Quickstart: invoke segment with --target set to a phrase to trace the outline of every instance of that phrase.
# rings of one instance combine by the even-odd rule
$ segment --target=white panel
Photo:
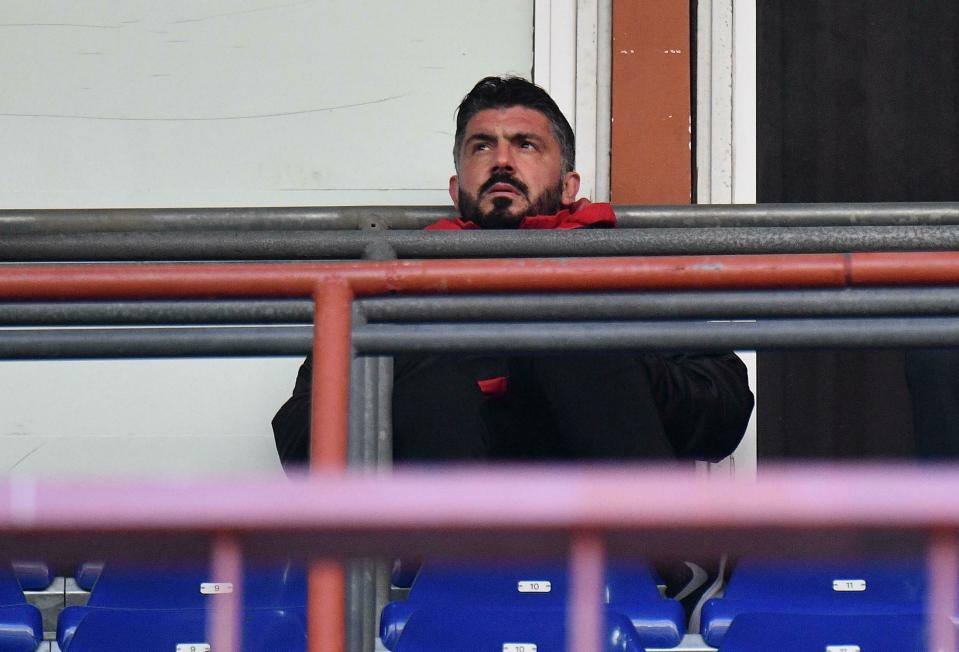
[[[8,155],[0,159],[0,208],[324,205],[355,204],[447,204],[455,107],[478,79],[497,74],[531,75],[533,0],[322,0],[89,0],[78,4],[49,0],[3,0],[0,9],[0,146]],[[299,359],[0,362],[0,471],[58,474],[74,471],[221,473],[277,472],[269,420],[292,390]]]
[[[609,192],[610,88],[611,66],[610,56],[612,4],[610,0],[536,0],[533,81],[548,91],[573,127],[576,135],[576,167],[581,176],[580,196],[608,202]]]
[[[757,142],[756,49],[756,5],[755,1],[735,0],[733,12],[733,130],[733,189],[732,204],[755,204],[757,195]]]
[[[0,77],[7,92],[0,94],[0,137],[4,151],[18,154],[0,159],[0,207],[59,207],[447,203],[453,109],[475,81],[488,74],[530,74],[532,3],[513,0],[408,0],[399,4],[372,0],[327,0],[319,2],[244,0],[95,0],[77,3],[6,0],[0,7]]]
[[[751,0],[698,0],[697,61],[697,122],[696,129],[697,195],[699,204],[756,203],[756,6]],[[713,473],[731,473],[745,477],[754,477],[756,472],[756,416],[755,409],[742,442],[731,458],[711,468]],[[756,352],[739,352],[747,366],[751,386],[758,402]]]
[[[597,160],[597,94],[598,72],[597,48],[598,30],[598,14],[599,4],[597,0],[577,0],[576,83],[575,132],[577,136],[576,151],[577,167],[581,177],[581,196],[596,199],[595,187]]]
[[[91,475],[95,473],[188,473],[204,475],[246,474],[279,471],[270,422],[274,412],[290,394],[300,360],[291,358],[262,358],[256,359],[40,361],[7,361],[0,364],[0,473]]]
[[[535,0],[536,18],[536,27],[534,31],[534,57],[533,81],[548,92],[571,124],[575,125],[576,94],[577,0]]]
[[[697,61],[697,126],[696,147],[698,204],[732,203],[732,66],[732,14],[733,0],[701,0],[698,4]]]

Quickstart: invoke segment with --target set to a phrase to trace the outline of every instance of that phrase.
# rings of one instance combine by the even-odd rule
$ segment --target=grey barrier
[[[449,207],[385,207],[67,210],[0,210],[0,263],[81,261],[374,259],[475,257],[781,253],[959,249],[959,203],[646,207],[616,206],[619,228],[560,232],[414,232],[451,213]],[[370,298],[357,300],[354,314],[349,456],[351,464],[368,465],[390,458],[391,359],[380,354],[402,351],[684,350],[759,348],[959,346],[959,287],[827,289],[821,290],[703,291],[491,296]],[[313,303],[305,300],[250,300],[220,301],[64,302],[8,302],[0,304],[0,358],[132,357],[242,355],[302,355],[311,349]],[[348,628],[350,650],[369,650],[376,604],[384,602],[383,567],[358,561],[350,566]]]
[[[85,209],[0,210],[0,233],[5,235],[26,234],[34,235],[94,232],[165,231],[266,231],[419,229],[452,213],[451,206],[345,206],[337,207],[195,208]],[[773,204],[747,205],[614,206],[620,226],[628,228],[771,227],[934,225],[959,225],[959,202],[933,203],[909,203]]]
[[[114,232],[39,234],[0,234],[0,262],[133,261],[258,261],[343,259],[539,257],[706,254],[815,253],[846,251],[910,251],[959,249],[959,225],[869,225],[865,226],[755,227],[648,227],[551,231],[402,231],[384,230],[212,231]]]
[[[381,355],[404,352],[447,352],[472,353],[502,351],[525,352],[623,350],[639,351],[684,350],[942,347],[959,346],[959,316],[941,317],[829,318],[711,321],[496,322],[396,324],[371,324],[354,327],[352,342],[358,355]],[[27,329],[0,330],[0,358],[5,359],[273,356],[303,355],[312,349],[312,326],[242,326],[238,327]]]
[[[518,321],[534,316],[537,320],[662,319],[704,318],[711,319],[754,319],[764,317],[837,316],[946,315],[959,313],[959,288],[947,287],[800,289],[787,291],[763,290],[735,291],[725,290],[668,292],[656,291],[581,293],[443,296],[410,296],[359,298],[354,304],[364,322],[418,321]],[[142,324],[233,324],[312,323],[314,302],[307,300],[248,300],[232,300],[33,302],[0,302],[0,326],[76,326]]]
[[[901,204],[809,204],[720,206],[616,206],[619,228],[569,231],[484,231],[418,232],[424,226],[452,213],[450,207],[357,207],[53,210],[0,210],[0,262],[215,260],[293,260],[361,258],[375,259],[406,258],[783,253],[846,251],[886,251],[959,249],[959,203],[905,203]]]

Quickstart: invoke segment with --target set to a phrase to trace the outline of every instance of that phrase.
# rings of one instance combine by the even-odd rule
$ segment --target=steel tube
[[[345,588],[346,578],[342,562],[328,559],[310,561],[308,575],[307,634],[308,652],[345,652],[345,628],[346,624],[345,599]]]
[[[311,471],[341,471],[346,467],[348,452],[348,411],[351,353],[351,319],[353,295],[348,285],[338,278],[319,283],[315,292],[316,310],[316,321],[313,331],[313,354],[311,444]]]
[[[0,330],[0,358],[12,359],[190,357],[280,355],[303,355],[312,349],[312,326],[278,326],[272,327],[168,328],[132,328],[33,329]]]
[[[369,229],[399,228],[418,229],[451,214],[451,208],[440,206],[342,206],[336,207],[205,208],[82,209],[14,209],[0,210],[0,233],[5,235],[20,234],[69,234],[102,232],[117,233],[143,231],[169,232],[222,231],[259,231]]]
[[[355,305],[369,322],[456,321],[520,321],[532,317],[538,320],[559,319],[614,319],[751,318],[797,316],[830,316],[914,314],[918,315],[959,314],[959,287],[911,287],[907,288],[855,288],[808,290],[755,290],[751,291],[619,292],[587,294],[420,296],[368,297],[356,300]],[[312,323],[313,303],[306,299],[252,300],[168,301],[0,302],[0,326],[80,326],[103,325]]]
[[[498,466],[475,468],[394,468],[390,473],[321,473],[310,476],[242,482],[185,481],[161,483],[125,483],[121,492],[116,482],[83,480],[68,482],[14,479],[0,482],[0,555],[6,556],[14,536],[31,535],[69,557],[77,540],[111,541],[119,530],[126,535],[176,539],[179,535],[212,536],[225,531],[236,537],[248,555],[289,555],[299,551],[296,541],[308,542],[305,550],[332,555],[365,555],[373,551],[389,554],[399,548],[421,547],[426,552],[482,551],[506,545],[505,532],[527,533],[529,540],[515,539],[510,545],[536,557],[539,544],[550,539],[568,544],[572,531],[589,530],[605,535],[628,534],[633,550],[651,558],[674,551],[655,535],[670,532],[683,535],[706,528],[717,532],[786,531],[797,545],[796,531],[820,531],[830,535],[888,529],[918,532],[959,529],[959,467],[947,464],[930,466],[903,463],[881,465],[765,465],[756,481],[719,477],[706,479],[686,467],[640,464],[590,467]],[[742,547],[763,543],[746,534],[738,541]],[[636,496],[668,496],[669,500],[637,500]],[[181,555],[196,554],[196,546],[179,550]]]
[[[0,233],[7,235],[19,233],[77,233],[101,231],[116,232],[131,231],[270,230],[402,228],[417,229],[453,213],[450,206],[356,206],[351,207],[181,208],[0,210]],[[619,226],[655,228],[665,227],[736,226],[740,227],[947,224],[959,224],[959,202],[937,203],[870,203],[665,206],[615,205]]]
[[[139,261],[236,261],[347,259],[370,257],[380,250],[394,252],[399,258],[477,258],[640,255],[717,255],[827,253],[846,251],[922,251],[959,249],[959,225],[911,225],[907,226],[738,227],[599,229],[567,231],[364,231],[236,231],[84,233],[64,235],[9,235],[0,240],[0,262]]]
[[[930,537],[927,563],[929,594],[927,618],[927,639],[929,643],[929,650],[937,652],[951,652],[956,650],[957,634],[952,618],[957,612],[957,580],[959,580],[959,552],[955,530],[935,530]]]
[[[10,326],[25,325],[47,326],[56,325],[159,324],[169,323],[184,324],[238,324],[283,322],[288,323],[313,322],[313,302],[306,299],[281,299],[277,300],[141,301],[97,301],[45,303],[37,302],[0,303],[0,325]]]
[[[123,299],[273,297],[310,297],[315,284],[325,279],[344,279],[358,296],[392,293],[453,293],[624,290],[651,289],[701,289],[811,287],[842,287],[848,284],[855,261],[854,254],[782,256],[687,256],[636,258],[525,259],[364,262],[325,264],[223,264],[10,266],[0,268],[0,299],[48,300],[57,299]],[[898,260],[900,268],[921,263],[914,258],[923,254],[885,254]],[[890,277],[898,279],[895,268],[889,268]],[[959,265],[959,253],[952,254]]]
[[[332,277],[318,283],[314,296],[316,311],[313,339],[313,360],[310,459],[311,472],[345,472],[348,453],[348,411],[351,353],[350,336],[353,294],[349,285],[342,279]],[[308,643],[310,652],[344,652],[346,641],[346,576],[342,563],[334,560],[311,561],[308,582]]]
[[[356,302],[369,322],[426,321],[502,321],[589,319],[601,320],[711,318],[732,319],[797,316],[872,316],[902,314],[928,315],[933,314],[959,314],[959,288],[944,287],[858,288],[811,290],[696,291],[494,296],[455,296],[379,297],[363,299]]]
[[[242,650],[242,644],[243,566],[241,548],[238,541],[231,535],[222,534],[214,537],[210,562],[211,580],[215,582],[232,581],[233,591],[212,596],[212,608],[208,615],[208,639],[213,650]]]
[[[352,337],[355,350],[364,355],[389,355],[400,352],[464,352],[625,351],[764,349],[944,347],[959,346],[959,317],[890,317],[876,318],[769,319],[750,322],[665,321],[601,322],[522,322],[403,324],[373,324],[354,328]],[[313,329],[309,326],[274,327],[14,330],[0,330],[0,359],[194,357],[283,355],[300,356],[311,350]]]
[[[606,602],[603,589],[605,584],[605,549],[602,536],[593,531],[581,531],[573,533],[569,552],[570,590],[568,601],[567,652],[598,652],[605,648],[603,632],[604,613],[602,605]]]
[[[420,352],[442,351],[453,352],[525,351],[529,352],[564,351],[634,350],[638,351],[675,350],[854,348],[945,347],[959,345],[959,319],[953,317],[817,319],[791,319],[726,322],[663,321],[657,322],[581,322],[424,324],[404,326],[372,324],[355,333],[356,349],[368,354],[415,351]]]

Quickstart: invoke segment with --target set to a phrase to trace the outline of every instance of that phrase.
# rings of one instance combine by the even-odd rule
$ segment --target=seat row
[[[737,564],[723,596],[709,600],[703,607],[699,632],[707,645],[722,652],[807,652],[859,652],[863,651],[918,652],[925,650],[926,573],[923,561],[885,559],[865,561],[806,561],[745,560]],[[394,652],[470,651],[537,652],[566,650],[568,579],[564,566],[523,564],[487,566],[431,563],[423,566],[414,580],[407,599],[389,604],[382,614],[380,632],[384,645]],[[604,582],[605,644],[606,652],[639,652],[649,649],[669,649],[680,645],[686,633],[684,614],[678,603],[660,596],[654,575],[642,564],[609,566]]]
[[[723,652],[792,651],[923,650],[926,576],[922,561],[746,561],[737,564],[723,597],[710,600],[703,608],[701,634],[706,644]],[[210,578],[204,565],[142,568],[109,563],[97,577],[87,605],[67,607],[58,619],[57,637],[61,652],[87,652],[95,650],[153,650],[197,652],[206,648],[206,617],[211,601],[236,589],[242,592],[244,652],[306,649],[306,572],[295,565],[252,566],[245,569],[241,587],[223,578]],[[379,620],[382,645],[394,652],[451,652],[485,650],[493,652],[558,652],[567,650],[569,577],[562,563],[429,563],[417,571],[407,598],[387,604]],[[619,563],[608,566],[604,584],[604,644],[607,651],[630,652],[677,647],[686,633],[684,609],[677,602],[661,596],[654,573],[643,563]],[[20,588],[23,568],[0,567],[0,652],[34,652],[42,637],[39,612],[25,601]]]
[[[201,652],[208,650],[207,617],[212,602],[238,590],[242,594],[244,652],[262,652],[306,650],[306,574],[303,568],[291,564],[257,565],[245,567],[241,585],[238,578],[211,578],[204,564],[143,567],[109,563],[98,572],[86,606],[67,606],[57,618],[57,642],[62,652],[142,651]],[[8,566],[0,567],[0,652],[35,652],[43,636],[40,612],[25,601],[20,582],[23,568],[18,562],[16,575]]]

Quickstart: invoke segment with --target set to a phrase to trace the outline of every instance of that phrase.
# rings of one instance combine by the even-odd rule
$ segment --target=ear
[[[573,171],[565,174],[563,181],[563,188],[562,203],[565,205],[569,205],[575,202],[580,186],[580,176],[577,172]]]
[[[459,192],[458,185],[458,179],[457,175],[452,175],[449,180],[449,193],[454,206],[459,211],[458,202],[458,196]]]

